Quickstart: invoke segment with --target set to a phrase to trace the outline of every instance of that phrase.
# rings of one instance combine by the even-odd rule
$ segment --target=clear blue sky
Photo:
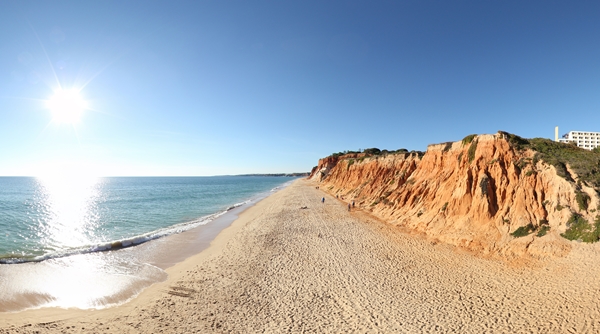
[[[207,175],[309,171],[319,158],[339,151],[369,148],[423,150],[431,143],[459,140],[471,133],[494,133],[499,129],[527,137],[552,137],[557,124],[563,133],[572,130],[600,131],[600,2],[596,1],[479,1],[0,1],[0,175],[35,175],[46,170],[77,166],[104,175]],[[78,122],[72,124],[56,123],[45,101],[52,98],[59,87],[78,90],[88,105]]]

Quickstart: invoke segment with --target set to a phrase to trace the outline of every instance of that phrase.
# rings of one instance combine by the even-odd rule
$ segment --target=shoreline
[[[167,269],[168,280],[152,285],[127,304],[101,310],[73,310],[43,309],[0,315],[0,333],[75,332],[137,333],[226,332],[459,332],[467,333],[493,332],[600,332],[600,304],[595,296],[600,289],[600,268],[592,264],[600,262],[600,246],[575,244],[569,255],[535,266],[510,266],[500,261],[475,257],[446,244],[435,243],[408,233],[359,211],[348,212],[345,205],[316,189],[311,181],[297,180],[286,188],[273,194],[242,213],[231,225],[220,232],[207,249]]]
[[[232,232],[227,230],[234,229],[233,225],[244,221],[240,218],[267,199],[293,184],[298,180],[287,182],[273,189],[267,193],[257,195],[244,204],[227,211],[224,215],[218,217],[209,223],[184,232],[167,236],[153,241],[155,244],[161,241],[177,239],[178,243],[186,241],[188,246],[192,246],[191,242],[195,240],[201,242],[194,247],[188,247],[184,250],[179,249],[177,254],[171,253],[156,259],[157,265],[163,269],[166,275],[164,280],[155,282],[145,287],[134,295],[114,305],[102,308],[88,308],[38,307],[6,312],[0,312],[0,333],[16,326],[22,326],[29,327],[31,323],[48,322],[54,322],[83,317],[92,317],[96,316],[109,317],[138,308],[163,295],[163,291],[176,281],[177,277],[195,264],[194,259],[200,259],[210,254],[210,248],[218,248],[223,246],[221,239],[226,239]],[[116,250],[119,251],[128,250],[148,244],[148,242],[137,246]],[[209,233],[199,232],[206,229],[210,229]]]
[[[50,308],[92,310],[97,310],[115,307],[129,302],[150,286],[166,280],[168,276],[166,269],[208,248],[216,236],[238,218],[241,213],[292,183],[288,181],[270,190],[260,193],[240,203],[232,204],[227,210],[213,214],[216,217],[206,223],[187,230],[151,240],[133,246],[110,250],[85,253],[32,262],[9,264],[0,264],[0,288],[3,292],[0,302],[0,321],[5,314]]]

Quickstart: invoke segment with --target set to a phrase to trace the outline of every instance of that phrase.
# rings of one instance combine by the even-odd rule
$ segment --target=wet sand
[[[576,244],[568,256],[543,262],[506,263],[496,260],[482,259],[443,244],[435,244],[419,236],[412,235],[361,212],[348,212],[345,204],[327,195],[325,203],[319,203],[323,194],[309,181],[300,180],[244,211],[232,225],[221,232],[206,250],[167,269],[168,279],[145,290],[137,297],[124,305],[101,310],[66,310],[53,308],[0,314],[0,333],[161,333],[230,332],[237,333],[270,332],[473,332],[561,332],[600,332],[600,279],[600,249],[598,245]]]

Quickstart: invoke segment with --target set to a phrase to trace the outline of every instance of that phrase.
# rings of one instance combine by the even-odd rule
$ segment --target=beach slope
[[[245,212],[216,238],[208,249],[169,269],[169,280],[153,285],[134,300],[121,306],[93,311],[45,309],[0,315],[0,333],[74,333],[87,332],[110,333],[184,333],[207,332],[248,333],[259,332],[477,332],[600,332],[600,303],[596,295],[600,288],[599,249],[596,245],[575,244],[567,256],[542,262],[514,264],[479,258],[446,244],[432,242],[375,219],[359,211],[349,213],[346,204],[314,188],[318,184],[299,179],[288,187],[270,196]]]

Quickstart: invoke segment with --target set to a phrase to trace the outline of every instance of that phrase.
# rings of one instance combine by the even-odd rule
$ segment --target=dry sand
[[[245,333],[264,332],[361,332],[451,332],[468,333],[497,332],[582,333],[600,332],[600,248],[596,245],[576,245],[567,257],[539,263],[530,262],[517,265],[479,258],[443,244],[435,244],[417,236],[411,235],[360,212],[348,213],[345,204],[327,195],[325,204],[319,203],[323,194],[310,181],[300,180],[244,212],[233,224],[219,235],[208,249],[169,269],[169,280],[153,285],[132,301],[117,307],[93,311],[47,309],[0,314],[0,333],[78,333],[83,332],[112,333],[186,333],[209,332]]]

